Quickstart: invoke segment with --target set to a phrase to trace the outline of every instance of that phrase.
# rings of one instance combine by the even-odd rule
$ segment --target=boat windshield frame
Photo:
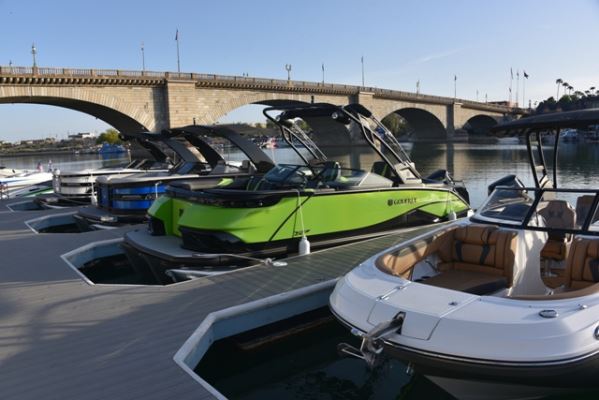
[[[525,187],[503,186],[498,186],[482,205],[470,219],[471,222],[494,225],[509,228],[521,230],[528,230],[548,232],[560,234],[569,234],[580,235],[599,236],[599,225],[595,231],[590,229],[593,224],[593,219],[597,214],[599,202],[599,189],[583,189],[553,188]],[[550,198],[560,193],[566,194],[592,195],[593,199],[584,218],[583,222],[579,228],[561,228],[546,226],[536,226],[532,218],[537,217],[540,203],[548,193]],[[525,213],[520,220],[506,218],[485,216],[483,213],[495,207],[494,201],[498,200],[494,197],[502,191],[507,191],[520,192],[515,194],[512,198],[520,198],[524,200],[532,200]],[[503,205],[527,205],[523,201],[519,202],[506,203]],[[530,197],[532,193],[535,197]]]
[[[309,137],[307,133],[296,124],[289,120],[280,118],[281,114],[288,111],[295,111],[306,108],[310,106],[314,107],[314,104],[309,104],[311,105],[279,107],[274,106],[265,108],[263,111],[263,115],[277,126],[278,126],[282,137],[287,143],[298,155],[307,166],[311,166],[311,163],[294,144],[294,139],[300,143],[312,156],[316,160],[322,162],[327,161],[327,157]],[[280,112],[282,113],[275,117],[274,115],[268,114],[272,112]]]
[[[330,115],[331,119],[343,124],[348,124],[353,121],[360,129],[360,133],[366,142],[389,167],[396,179],[402,183],[407,183],[397,166],[402,165],[402,170],[407,169],[414,178],[421,180],[421,176],[414,166],[408,155],[392,133],[365,108],[359,104],[351,104],[344,106],[337,106],[327,103],[317,103],[280,107],[276,106],[265,108],[262,113],[272,122],[279,127],[283,138],[294,150],[309,167],[310,163],[293,143],[296,138],[311,154],[316,160],[326,161],[327,157],[309,137],[292,119],[301,118],[303,113],[307,114],[319,112],[323,115]],[[376,140],[398,161],[394,163],[377,145]],[[280,112],[276,117],[268,113]],[[371,125],[375,126],[374,130]]]

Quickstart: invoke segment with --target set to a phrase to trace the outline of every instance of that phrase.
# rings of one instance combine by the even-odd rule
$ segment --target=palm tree
[[[570,85],[568,85],[569,94],[571,94],[573,89],[574,89],[574,87]]]
[[[569,85],[567,82],[563,82],[562,85],[564,88],[564,96],[566,93],[567,89]]]
[[[559,77],[556,81],[557,89],[557,93],[556,100],[559,100],[559,92],[560,86],[563,82],[564,81],[560,78]]]

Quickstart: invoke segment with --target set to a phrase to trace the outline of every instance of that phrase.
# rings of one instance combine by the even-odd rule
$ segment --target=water
[[[396,360],[389,360],[373,370],[369,369],[363,361],[355,358],[341,358],[336,351],[336,345],[341,342],[348,342],[359,346],[357,339],[331,317],[330,321],[322,325],[264,346],[248,350],[241,350],[236,338],[227,339],[216,342],[209,350],[195,371],[229,398],[240,400],[277,399],[339,399],[356,400],[363,399],[380,400],[398,398],[451,400],[452,397],[420,375],[408,376],[405,372],[407,366]]]
[[[114,157],[108,157],[97,154],[86,154],[76,155],[71,153],[71,154],[32,155],[12,156],[0,156],[0,164],[8,168],[21,169],[36,169],[39,162],[46,172],[49,166],[54,169],[74,171],[88,169],[106,167],[117,165],[129,161],[128,154],[119,154]]]
[[[479,207],[487,196],[487,185],[509,174],[516,174],[527,185],[534,185],[525,144],[492,144],[446,143],[408,143],[404,146],[423,177],[439,169],[448,169],[456,179],[465,181],[470,194],[471,203],[474,208]],[[586,187],[599,182],[595,177],[599,163],[599,143],[562,143],[559,150],[558,165],[558,185],[565,187]],[[67,155],[0,157],[0,164],[13,168],[34,169],[39,162],[46,168],[49,160],[52,160],[52,167],[64,170],[75,170],[113,165],[127,160],[128,158],[104,159],[99,155],[83,155],[65,154]],[[345,164],[369,169],[375,160],[369,152],[360,155],[354,160],[345,153],[338,152],[331,157]],[[265,150],[277,163],[291,163],[300,161],[291,148]],[[223,155],[229,160],[242,160],[241,154],[227,153]]]

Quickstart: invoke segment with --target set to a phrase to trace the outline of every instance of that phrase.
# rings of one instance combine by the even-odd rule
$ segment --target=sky
[[[181,68],[183,72],[209,73],[287,79],[285,64],[292,64],[292,80],[321,81],[324,62],[326,82],[357,85],[361,84],[361,61],[363,55],[366,86],[409,91],[414,91],[419,80],[421,93],[453,97],[455,75],[458,97],[467,99],[489,101],[508,100],[511,68],[514,74],[513,97],[516,93],[516,73],[525,70],[530,77],[526,82],[526,104],[557,95],[555,79],[560,78],[582,91],[599,84],[599,0],[452,0],[307,0],[292,2],[269,0],[238,1],[230,0],[206,1],[104,0],[100,3],[82,0],[0,1],[0,65],[32,66],[31,45],[35,42],[38,66],[142,70],[141,44],[144,43],[146,70],[177,71],[175,32],[179,31]],[[102,132],[110,126],[92,116],[56,107],[18,104],[0,104],[0,140],[10,141],[49,136],[64,137],[69,133],[88,131]],[[255,105],[231,112],[224,121],[263,121]],[[522,104],[522,75],[518,92]]]

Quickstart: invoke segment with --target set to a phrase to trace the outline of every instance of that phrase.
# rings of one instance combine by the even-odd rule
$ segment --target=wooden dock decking
[[[131,227],[78,234],[36,234],[22,227],[22,220],[35,218],[41,211],[16,213],[0,212],[0,399],[34,400],[157,399],[205,399],[214,397],[175,363],[173,356],[209,313],[233,306],[337,278],[372,254],[430,229],[424,228],[289,259],[286,267],[257,266],[223,275],[199,279],[170,286],[124,286],[87,284],[61,259],[61,255],[91,242],[121,237]]]

